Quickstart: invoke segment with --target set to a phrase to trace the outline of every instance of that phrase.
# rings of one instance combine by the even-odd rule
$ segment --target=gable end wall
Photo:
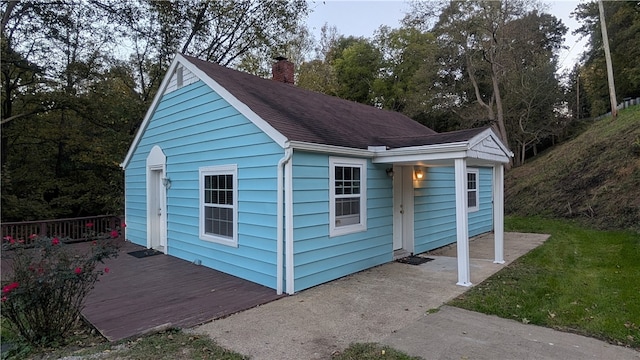
[[[276,288],[276,185],[277,163],[284,154],[282,148],[202,82],[198,81],[163,95],[125,171],[127,234],[128,240],[146,247],[146,158],[153,145],[160,145],[166,156],[166,176],[172,180],[171,188],[167,190],[167,222],[168,254],[190,261],[199,260],[204,265],[272,288]],[[209,242],[199,239],[199,167],[224,165],[238,164],[238,248]]]

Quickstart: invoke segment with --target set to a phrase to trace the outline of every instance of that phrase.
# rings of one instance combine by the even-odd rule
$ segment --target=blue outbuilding
[[[399,113],[388,111],[303,89],[293,86],[293,64],[281,58],[274,64],[274,79],[265,79],[177,53],[124,160],[126,237],[129,241],[290,294],[411,254],[417,254],[456,242],[458,249],[458,285],[470,286],[468,237],[493,231],[495,239],[495,262],[503,262],[503,168],[513,155],[490,127],[438,133]]]

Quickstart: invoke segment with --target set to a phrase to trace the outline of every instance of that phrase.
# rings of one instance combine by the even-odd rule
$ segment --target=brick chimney
[[[279,56],[275,58],[276,62],[272,66],[272,78],[273,80],[289,84],[294,84],[294,64],[286,59],[288,58]]]

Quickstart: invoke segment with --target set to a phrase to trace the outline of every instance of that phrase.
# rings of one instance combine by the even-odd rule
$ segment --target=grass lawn
[[[109,343],[103,338],[98,335],[87,334],[88,327],[81,327],[68,338],[68,343],[56,348],[45,349],[41,348],[31,348],[26,344],[16,343],[13,350],[2,354],[2,359],[36,359],[40,360],[47,359],[58,359],[68,357],[78,359],[120,360],[124,359],[137,360],[168,359],[195,359],[241,360],[249,358],[239,354],[225,349],[217,345],[211,338],[201,335],[190,334],[177,330],[169,330],[154,334],[114,343]],[[7,341],[6,336],[11,340],[11,335],[3,330],[4,336],[2,341]]]
[[[350,346],[342,352],[332,357],[332,360],[380,360],[384,359],[391,360],[419,360],[420,358],[416,357],[412,357],[394,349],[389,347],[374,343],[358,343],[350,345]]]
[[[543,244],[451,302],[451,305],[471,310],[597,338],[619,345],[623,345],[640,349],[640,234],[632,232],[590,230],[567,221],[536,218],[511,217],[506,219],[505,230],[510,231],[552,234],[550,238]]]

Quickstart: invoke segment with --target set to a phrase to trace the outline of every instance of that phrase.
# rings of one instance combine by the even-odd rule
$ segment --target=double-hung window
[[[467,204],[469,212],[478,211],[479,209],[479,173],[478,169],[467,169]]]
[[[237,227],[238,222],[237,213],[237,165],[228,165],[224,166],[216,166],[199,168],[200,215],[199,223],[200,233],[200,239],[219,243],[231,246],[237,246]]]
[[[330,157],[329,161],[330,181],[330,236],[336,236],[366,230],[366,221],[367,217],[366,210],[366,160],[360,159],[355,159]]]

